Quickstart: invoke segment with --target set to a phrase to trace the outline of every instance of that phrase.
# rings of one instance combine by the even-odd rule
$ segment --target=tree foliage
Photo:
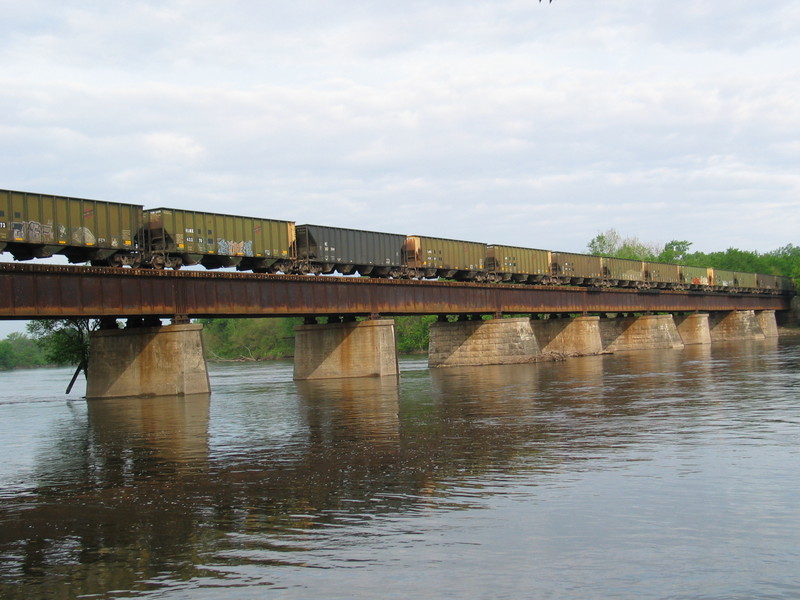
[[[43,351],[35,341],[24,334],[20,333],[11,333],[4,340],[0,341],[0,370],[8,370],[18,368],[26,368],[46,366],[48,362],[45,357]]]
[[[89,341],[89,333],[96,327],[96,323],[88,319],[71,318],[69,319],[49,319],[32,321],[28,323],[27,330],[43,351],[45,358],[49,364],[65,365],[84,365],[84,371],[88,363]]]

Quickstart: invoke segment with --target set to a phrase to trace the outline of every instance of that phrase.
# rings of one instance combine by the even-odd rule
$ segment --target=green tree
[[[72,318],[68,319],[53,319],[30,321],[27,326],[27,331],[42,349],[46,360],[51,364],[66,365],[83,365],[85,374],[88,363],[89,334],[96,326],[96,322],[87,319]]]

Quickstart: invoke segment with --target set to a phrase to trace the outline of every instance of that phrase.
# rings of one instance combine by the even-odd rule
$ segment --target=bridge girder
[[[92,318],[145,316],[236,317],[353,315],[586,313],[597,312],[671,312],[790,309],[789,296],[710,293],[657,290],[640,291],[619,289],[464,283],[336,277],[290,276],[211,271],[180,271],[0,263],[0,318],[15,319],[82,317]]]

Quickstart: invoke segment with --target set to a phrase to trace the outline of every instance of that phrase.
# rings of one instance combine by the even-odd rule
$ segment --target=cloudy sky
[[[800,3],[792,0],[705,0],[701,2],[618,0],[367,1],[177,0],[142,1],[0,0],[0,188],[275,218],[348,227],[579,251],[599,232],[612,228],[648,242],[691,240],[695,250],[713,251],[731,247],[764,251],[800,241]]]

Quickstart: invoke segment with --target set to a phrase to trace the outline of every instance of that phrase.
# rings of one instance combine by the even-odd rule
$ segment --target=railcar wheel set
[[[177,269],[185,265],[201,265],[209,269],[230,267],[252,272],[319,275],[334,273],[389,278],[437,278],[477,282],[710,291],[734,293],[782,294],[794,292],[794,285],[790,277],[679,265],[421,236],[366,231],[285,221],[169,208],[146,209],[138,205],[5,190],[0,190],[0,252],[9,252],[18,261],[64,254],[70,262],[103,266]]]

